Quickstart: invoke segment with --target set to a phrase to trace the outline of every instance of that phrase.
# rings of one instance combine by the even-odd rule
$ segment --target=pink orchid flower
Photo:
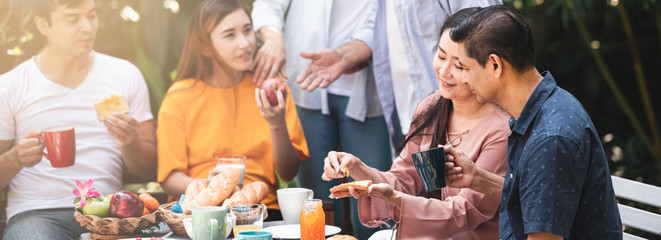
[[[89,178],[84,184],[84,185],[78,180],[75,181],[77,187],[73,192],[74,195],[80,197],[80,206],[83,207],[85,206],[87,197],[100,197],[100,194],[92,187],[93,181]]]

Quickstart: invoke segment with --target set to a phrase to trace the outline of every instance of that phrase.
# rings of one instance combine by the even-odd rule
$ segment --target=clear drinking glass
[[[322,205],[322,200],[318,199],[309,199],[304,201],[300,216],[301,240],[316,240],[325,239],[325,216]]]
[[[245,155],[233,154],[221,154],[223,155],[219,155],[215,156],[217,163],[216,168],[220,169],[227,168],[235,168],[239,169],[241,173],[240,180],[238,185],[243,187],[243,181],[245,173],[246,156]]]

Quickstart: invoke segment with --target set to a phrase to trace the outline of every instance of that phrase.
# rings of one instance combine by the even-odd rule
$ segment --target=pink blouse
[[[382,172],[376,169],[372,169],[373,183],[388,183],[396,190],[403,192],[401,210],[397,209],[390,203],[381,199],[369,197],[364,197],[359,200],[358,208],[360,220],[363,225],[370,227],[377,227],[386,221],[392,219],[399,223],[396,239],[498,239],[498,216],[499,202],[481,193],[466,188],[462,189],[448,187],[442,188],[442,195],[443,201],[436,199],[430,199],[418,196],[423,190],[423,183],[414,166],[411,159],[411,154],[420,151],[429,149],[431,143],[433,126],[422,131],[426,134],[410,140],[396,159],[388,172]],[[507,139],[511,132],[508,125],[510,114],[499,108],[486,116],[471,130],[461,133],[450,133],[448,139],[455,147],[463,152],[481,168],[495,173],[500,176],[505,176],[507,165]],[[432,106],[440,99],[441,95],[437,90],[431,95],[425,98],[418,106],[415,112],[416,116]]]

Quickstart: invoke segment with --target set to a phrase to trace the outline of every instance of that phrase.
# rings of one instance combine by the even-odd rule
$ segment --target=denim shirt
[[[311,92],[302,89],[295,81],[300,72],[308,65],[310,61],[301,57],[299,51],[314,51],[329,48],[329,27],[333,0],[256,0],[253,4],[253,9],[251,14],[253,22],[253,27],[257,32],[262,27],[269,25],[273,26],[283,31],[286,53],[286,71],[289,78],[287,82],[290,86],[290,91],[297,106],[309,109],[320,110],[325,114],[330,113],[326,89],[318,88]],[[371,69],[368,69],[369,73],[364,81],[356,81],[353,88],[347,104],[346,116],[362,122],[367,117],[376,117],[384,115],[380,105],[375,82]],[[366,36],[358,32],[363,32],[366,24],[373,25],[374,17],[376,13],[376,0],[370,0],[370,11],[365,23],[360,23],[363,30],[358,30],[352,34],[362,36],[346,40],[358,39],[371,42],[371,36]]]
[[[527,234],[537,232],[552,233],[562,236],[566,239],[622,239],[622,227],[608,166],[604,151],[593,123],[579,101],[568,92],[557,86],[550,73],[543,72],[544,79],[538,85],[523,109],[518,120],[510,119],[511,134],[508,140],[508,166],[502,195],[499,228],[500,228],[500,239],[526,239]]]

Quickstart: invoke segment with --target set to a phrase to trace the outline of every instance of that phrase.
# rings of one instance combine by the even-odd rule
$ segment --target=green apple
[[[99,217],[104,218],[109,216],[110,206],[110,199],[102,196],[102,197],[89,198],[87,202],[83,208],[83,214],[86,215],[94,215]]]

